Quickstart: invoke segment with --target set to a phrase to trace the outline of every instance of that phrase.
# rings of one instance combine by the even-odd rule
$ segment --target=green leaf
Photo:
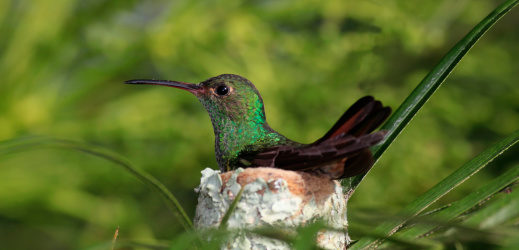
[[[468,52],[484,33],[504,15],[519,3],[519,0],[508,0],[499,6],[478,24],[461,40],[452,48],[428,74],[404,101],[382,127],[381,130],[387,130],[388,132],[383,142],[373,148],[375,160],[378,160],[380,157],[419,110],[443,82],[462,58]],[[350,185],[353,191],[360,183],[367,173],[353,178]]]
[[[120,166],[133,175],[153,190],[162,195],[168,206],[178,220],[186,230],[193,230],[193,224],[176,198],[163,184],[152,176],[136,168],[125,158],[115,153],[100,147],[84,143],[74,141],[41,137],[30,137],[28,138],[19,138],[0,142],[0,155],[15,152],[21,152],[35,148],[42,147],[53,147],[76,150],[91,155],[107,160]]]
[[[425,219],[433,221],[437,220],[447,222],[453,219],[477,205],[481,202],[513,182],[519,178],[519,166],[516,166],[509,170],[474,192],[471,193],[464,198],[454,203],[449,207]],[[399,233],[399,236],[407,238],[416,238],[426,233],[435,228],[435,225],[419,224],[405,232]]]
[[[491,161],[502,153],[507,149],[519,141],[519,131],[516,132],[507,137],[490,147],[468,162],[459,168],[453,173],[430,189],[425,193],[406,206],[401,213],[403,217],[395,221],[384,223],[377,227],[375,231],[380,234],[388,236],[394,234],[397,230],[401,228],[403,224],[411,219],[423,211],[433,203],[469,178],[484,167]],[[361,249],[369,246],[379,240],[372,238],[363,238],[350,249]]]
[[[485,229],[487,228],[491,228],[503,223],[510,222],[515,218],[519,217],[519,190],[514,190],[510,193],[503,192],[497,195],[498,197],[494,198],[493,201],[488,204],[483,208],[475,212],[468,217],[462,224],[466,225]]]
[[[236,208],[238,203],[241,199],[241,197],[243,193],[245,185],[243,185],[239,191],[237,195],[233,201],[223,217],[219,227],[220,229],[224,229],[227,227],[227,223],[230,217],[230,216]]]
[[[376,232],[364,226],[360,225],[353,224],[349,226],[349,231],[355,231],[356,234],[364,236],[377,238],[381,237],[386,239],[388,243],[393,243],[396,245],[405,249],[421,249],[425,248],[430,249],[441,249],[441,243],[425,238],[409,240],[409,239],[397,236],[396,235],[388,236],[387,237]],[[348,249],[354,248],[356,244],[360,242],[356,242],[349,245]]]

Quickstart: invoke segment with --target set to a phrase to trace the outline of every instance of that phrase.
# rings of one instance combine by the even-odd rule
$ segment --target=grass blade
[[[375,229],[376,232],[383,235],[389,236],[393,234],[405,223],[424,210],[433,203],[473,175],[487,165],[488,163],[519,141],[519,131],[517,131],[490,147],[468,162],[459,168],[453,173],[430,189],[425,193],[416,199],[404,208],[401,214],[405,216],[392,222],[383,223]],[[363,238],[350,249],[361,249],[369,246],[378,240],[374,238]]]
[[[417,112],[424,104],[441,84],[467,52],[468,52],[484,33],[503,16],[519,3],[519,0],[508,0],[500,5],[492,12],[472,29],[466,36],[455,45],[427,75],[399,107],[382,127],[381,130],[387,130],[388,132],[383,142],[374,148],[374,157],[376,161],[379,158],[409,122]],[[353,178],[350,185],[353,190],[358,186],[366,174],[362,174]]]
[[[504,223],[513,221],[513,219],[519,217],[519,196],[519,191],[515,189],[509,193],[502,193],[498,194],[495,201],[490,202],[487,206],[477,211],[470,215],[463,223],[465,225],[481,228],[490,228]]]
[[[393,243],[396,245],[405,249],[440,249],[441,243],[425,238],[417,239],[410,240],[406,238],[400,237],[396,235],[393,235],[386,238],[387,242]],[[350,231],[355,231],[356,233],[365,237],[371,237],[376,238],[381,237],[385,237],[384,235],[381,235],[367,228],[353,224],[349,228]],[[359,241],[349,244],[348,249],[353,249]]]
[[[230,217],[230,216],[236,208],[238,203],[241,199],[241,197],[243,193],[245,185],[243,185],[240,190],[223,217],[219,227],[220,229],[224,229],[227,228],[227,223]]]
[[[515,166],[486,185],[471,193],[461,200],[455,202],[449,207],[426,219],[433,220],[431,221],[437,220],[447,222],[453,220],[458,216],[472,208],[482,201],[504,188],[515,181],[519,178],[519,166]],[[415,238],[425,234],[435,228],[435,225],[420,224],[404,232],[398,235],[405,238]]]
[[[117,165],[122,167],[127,171],[136,177],[145,184],[162,195],[168,206],[175,216],[186,230],[193,230],[193,224],[176,198],[163,184],[152,176],[136,168],[125,158],[117,154],[96,146],[84,143],[67,140],[63,140],[43,137],[31,137],[29,138],[21,138],[0,142],[0,155],[15,152],[22,152],[29,149],[47,146],[68,149],[72,149],[107,160]]]

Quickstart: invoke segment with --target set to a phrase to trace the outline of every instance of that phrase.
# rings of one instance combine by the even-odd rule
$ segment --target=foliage
[[[419,4],[401,0],[349,2],[335,1],[228,1],[224,4],[213,1],[5,1],[0,1],[0,76],[0,138],[5,154],[0,155],[0,239],[4,248],[46,249],[86,247],[109,241],[118,225],[121,241],[147,239],[150,245],[163,246],[159,239],[174,239],[178,246],[199,238],[191,232],[182,233],[182,227],[163,204],[159,195],[108,161],[73,151],[51,148],[28,149],[11,147],[13,138],[42,135],[84,142],[114,151],[157,178],[171,190],[192,218],[196,197],[193,191],[205,166],[215,166],[210,123],[200,104],[189,94],[164,88],[149,88],[123,85],[124,80],[136,78],[158,78],[196,82],[221,73],[241,74],[253,81],[262,93],[270,125],[292,139],[308,142],[320,137],[355,99],[368,94],[375,96],[386,104],[396,108],[419,81],[460,38],[501,1],[423,1]],[[352,219],[366,207],[381,211],[395,210],[431,188],[465,161],[519,128],[519,90],[516,77],[519,73],[516,60],[519,55],[517,26],[519,15],[513,11],[499,22],[470,52],[447,80],[447,85],[436,93],[394,142],[359,188],[350,203]],[[467,216],[467,227],[498,234],[494,240],[505,234],[494,228],[513,225],[515,199],[501,193],[491,197],[491,202]],[[455,201],[502,175],[506,169],[518,166],[517,145],[483,171],[439,201],[438,207]],[[428,241],[409,241],[404,234],[388,238],[393,242],[436,246]],[[446,231],[452,235],[479,235],[458,225]],[[414,217],[413,223],[444,224]],[[357,233],[357,237],[381,237],[373,233]]]

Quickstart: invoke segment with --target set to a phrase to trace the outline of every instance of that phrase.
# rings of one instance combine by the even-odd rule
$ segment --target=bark
[[[343,193],[343,189],[339,182],[316,176],[311,174],[271,168],[255,168],[241,169],[221,174],[217,171],[208,168],[202,171],[201,185],[195,190],[199,193],[198,204],[196,209],[195,224],[198,229],[218,227],[223,217],[243,185],[244,190],[236,208],[229,218],[227,225],[229,229],[252,228],[264,226],[289,227],[301,226],[319,219],[323,219],[331,227],[346,231],[347,227],[346,207],[348,197]],[[250,234],[238,233],[225,244],[221,249],[290,249],[289,245],[281,241]],[[329,249],[345,249],[350,240],[346,232],[324,231],[318,233],[316,239],[319,246]]]

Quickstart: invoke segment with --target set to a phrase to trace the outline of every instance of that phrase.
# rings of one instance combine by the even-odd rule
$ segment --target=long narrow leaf
[[[234,211],[236,208],[238,203],[241,199],[241,197],[243,193],[245,185],[244,184],[241,188],[233,201],[224,215],[220,223],[219,229],[226,229],[227,227],[227,223],[231,215]]]
[[[433,247],[432,243],[437,246],[443,246],[450,241],[448,238],[452,239],[456,239],[464,243],[472,241],[478,241],[496,245],[503,245],[504,241],[516,235],[519,235],[517,230],[509,227],[496,227],[484,229],[465,225],[455,222],[448,222],[437,220],[433,220],[426,218],[420,217],[412,220],[414,223],[427,224],[438,227],[454,229],[447,234],[439,235],[435,237],[411,238],[405,238],[398,234],[395,234],[387,237],[382,245],[383,248],[393,249],[390,247],[401,248],[409,244],[405,242],[416,243],[421,241],[420,245],[428,244]],[[363,226],[359,228],[354,224],[349,227],[356,232],[363,236],[385,238],[385,236],[373,233],[373,230]],[[415,249],[419,246],[417,245],[410,249]]]
[[[464,198],[454,203],[449,207],[429,217],[430,220],[449,221],[454,219],[458,216],[472,208],[485,199],[499,191],[519,178],[519,166],[515,166],[515,167],[504,173],[490,182]],[[435,225],[420,224],[404,232],[399,234],[401,237],[408,238],[416,238],[426,233],[435,228]]]
[[[398,235],[393,235],[386,238],[387,242],[393,243],[401,247],[408,247],[404,249],[422,249],[426,248],[429,249],[436,248],[440,248],[441,243],[428,239],[424,238],[425,239],[419,239],[411,240],[397,236]],[[349,231],[355,231],[359,235],[366,237],[386,237],[383,235],[381,235],[367,228],[353,224],[349,226]],[[356,244],[361,242],[353,242],[347,249],[351,249],[355,248]]]
[[[174,195],[159,181],[152,176],[136,168],[127,160],[123,157],[119,155],[102,148],[87,144],[73,141],[56,139],[41,137],[34,137],[30,138],[23,138],[0,142],[0,155],[18,151],[19,153],[29,149],[43,146],[69,149],[73,149],[82,152],[107,160],[120,166],[136,177],[145,184],[162,195],[173,214],[184,227],[187,230],[192,230],[193,226],[191,221],[182,207]]]
[[[387,130],[388,132],[383,142],[374,149],[374,157],[377,161],[380,157],[419,110],[441,84],[467,52],[468,52],[484,33],[504,15],[519,3],[519,0],[508,0],[499,6],[478,24],[461,40],[455,45],[427,75],[399,107],[382,127],[381,130]],[[353,190],[359,185],[366,174],[354,177],[350,185]]]
[[[383,223],[375,229],[377,233],[389,236],[393,234],[405,223],[417,215],[443,196],[487,165],[491,161],[502,153],[507,149],[519,141],[519,131],[516,132],[488,148],[477,156],[459,168],[453,173],[405,207],[401,213],[404,217],[398,220],[391,222]],[[350,249],[360,249],[369,246],[378,240],[374,238],[363,238]]]
[[[475,227],[484,228],[482,229],[493,227],[508,221],[511,221],[515,218],[519,217],[519,191],[515,189],[509,193],[505,193],[499,194],[495,201],[490,202],[487,206],[470,215],[462,224]]]

